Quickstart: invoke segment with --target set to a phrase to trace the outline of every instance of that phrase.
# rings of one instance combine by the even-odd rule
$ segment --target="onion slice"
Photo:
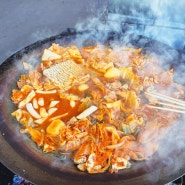
[[[91,106],[85,110],[75,118],[80,119],[81,119],[85,118],[97,110],[97,107],[93,105]]]
[[[50,103],[49,108],[51,108],[58,104],[60,101],[54,100],[53,99]]]
[[[41,117],[33,107],[32,103],[28,103],[27,102],[26,107],[28,111],[33,117],[38,119],[41,118]]]
[[[36,90],[36,93],[41,94],[54,94],[58,91],[54,89],[55,90],[46,91],[40,90]]]
[[[59,109],[57,108],[50,108],[48,111],[48,115],[50,116],[51,115]]]
[[[22,108],[33,99],[31,98],[34,98],[35,96],[36,95],[34,90],[32,90],[25,99],[20,102],[18,106],[18,108]]]

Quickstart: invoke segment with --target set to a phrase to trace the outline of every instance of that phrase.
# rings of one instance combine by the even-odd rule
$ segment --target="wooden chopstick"
[[[183,106],[176,105],[174,104],[166,103],[158,101],[157,104],[159,105],[163,105],[169,107],[180,109],[185,110],[185,107]]]
[[[180,113],[184,113],[185,115],[185,111],[176,109],[172,109],[170,108],[157,106],[151,105],[147,105],[147,107],[155,109],[164,110],[174,112]]]
[[[175,104],[180,105],[185,107],[185,101],[177,99],[164,95],[154,92],[145,92],[145,94],[146,94],[153,97],[160,99],[164,101],[170,102]]]
[[[160,105],[164,105],[165,107],[154,105],[148,105],[146,106],[151,108],[163,110],[169,111],[181,113],[185,113],[185,101],[177,99],[164,95],[160,94],[161,93],[151,92],[145,92],[145,94],[157,99],[156,104]],[[158,101],[159,100],[161,101]]]

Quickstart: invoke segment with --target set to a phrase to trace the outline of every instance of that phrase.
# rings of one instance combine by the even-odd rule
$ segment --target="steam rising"
[[[123,42],[130,43],[130,34],[138,35],[142,35],[150,38],[160,42],[166,44],[171,47],[167,52],[163,45],[151,46],[155,50],[159,51],[162,57],[166,56],[165,57],[165,61],[169,61],[173,63],[170,64],[166,64],[165,68],[168,69],[171,64],[175,67],[175,79],[182,84],[185,84],[185,80],[181,78],[183,73],[185,72],[184,62],[185,58],[185,53],[184,55],[182,51],[179,57],[177,53],[173,48],[183,51],[185,46],[185,15],[184,13],[185,1],[161,0],[152,1],[142,0],[143,1],[137,0],[130,1],[128,0],[123,1],[121,0],[108,0],[107,4],[103,3],[101,8],[100,8],[102,12],[98,12],[98,16],[92,17],[84,21],[81,21],[76,24],[77,31],[89,30],[94,31],[96,36],[99,40],[108,39],[110,33],[115,33],[115,35],[119,35],[120,33],[125,37],[121,37],[119,40]],[[94,12],[97,12],[97,6],[94,7]],[[90,7],[91,11],[92,11],[92,5]]]
[[[162,0],[151,1],[143,0],[142,1],[138,0],[128,1],[130,0],[121,1],[123,0],[108,0],[106,5],[102,9],[102,13],[103,14],[99,13],[99,17],[93,18],[77,24],[76,28],[80,30],[85,28],[86,29],[98,28],[100,30],[104,29],[105,30],[117,31],[118,32],[124,29],[128,32],[132,32],[142,34],[158,40],[163,42],[171,46],[177,47],[181,49],[184,47],[185,33],[184,31],[185,27],[185,18],[184,11],[185,3],[184,1]],[[104,19],[107,24],[101,24],[103,23],[102,19]],[[179,38],[182,41],[179,44]]]
[[[136,34],[142,35],[161,42],[170,46],[171,50],[166,51],[165,45],[158,45],[152,46],[154,51],[157,47],[157,50],[165,57],[161,59],[165,69],[169,69],[172,64],[175,69],[175,78],[178,83],[185,84],[182,74],[183,75],[185,71],[185,58],[183,52],[185,41],[185,15],[184,13],[185,1],[161,0],[150,1],[144,0],[132,0],[134,1],[126,0],[125,1],[119,0],[108,0],[107,6],[101,17],[97,18],[92,18],[83,22],[77,23],[76,29],[80,31],[85,29],[94,31],[99,34],[99,38],[105,37],[106,38],[109,34],[111,32],[124,35],[123,40],[129,42],[130,34]],[[164,160],[160,163],[164,166],[168,166],[173,169],[173,173],[177,173],[178,170],[183,168],[183,164],[182,161],[175,160],[175,161],[171,158],[171,154],[169,148],[173,151],[174,146],[178,155],[179,155],[179,151],[183,150],[185,148],[184,135],[182,131],[185,131],[185,125],[181,124],[184,123],[184,116],[182,116],[180,122],[175,124],[175,128],[172,128],[170,132],[166,137],[166,143],[164,143],[158,154],[160,158]],[[172,61],[171,65],[164,63],[171,58]],[[180,55],[179,57],[175,49],[180,50]],[[159,179],[161,174],[160,173],[154,178]]]
[[[91,30],[91,34],[93,31],[100,40],[104,40],[112,34],[112,38],[116,37],[116,39],[124,43],[124,42],[129,43],[131,38],[130,35],[141,35],[146,36],[159,41],[163,43],[167,44],[172,47],[176,47],[178,49],[183,49],[185,42],[185,24],[183,24],[185,21],[185,12],[184,14],[185,1],[163,0],[155,0],[151,1],[145,0],[108,0],[106,4],[102,3],[101,12],[96,9],[98,8],[96,7],[101,5],[99,4],[93,5],[92,1],[88,11],[94,12],[93,11],[97,12],[98,11],[98,15],[77,23],[75,27],[78,31]],[[170,65],[165,63],[166,58],[169,60],[175,58],[177,60],[173,62],[179,67],[176,67],[176,78],[180,83],[184,83],[184,79],[180,76],[185,72],[185,66],[184,61],[185,57],[183,55],[177,58],[177,52],[174,52],[174,50],[166,51],[162,44],[153,46],[153,50],[161,51],[161,54],[165,56],[165,58],[160,58],[161,62],[167,70],[170,68]],[[177,127],[166,137],[168,145],[176,143],[176,148],[179,151],[185,148],[185,144],[183,134],[185,131],[185,125],[177,123]],[[174,166],[174,169],[177,170],[182,167],[183,163],[179,162],[174,164],[172,159],[169,155],[168,158],[161,162],[165,165]],[[50,30],[43,32],[36,33],[33,35],[35,39],[43,37],[51,36]],[[169,146],[162,148],[159,152],[159,158],[165,157],[168,153]],[[59,159],[56,159],[52,164],[53,167],[59,167]],[[38,62],[33,60],[35,56],[29,56],[29,57],[33,64]],[[184,123],[184,118],[183,115],[180,122]],[[84,39],[89,38],[86,34]],[[124,35],[124,37],[119,37],[119,35]],[[139,44],[143,44],[141,40]],[[24,59],[29,62],[27,58]],[[65,164],[68,165],[67,161]],[[135,37],[136,39],[139,37]],[[133,42],[133,36],[132,39]]]
[[[107,3],[94,4],[91,2],[88,7],[90,12],[96,11],[97,15],[92,16],[88,19],[82,20],[77,23],[75,27],[77,31],[90,30],[90,34],[94,33],[94,40],[105,40],[111,37],[113,49],[117,47],[114,41],[114,39],[119,41],[121,43],[126,43],[132,45],[133,40],[138,40],[137,35],[142,35],[161,42],[172,47],[166,51],[166,47],[162,44],[150,45],[150,53],[157,51],[161,56],[157,56],[164,68],[168,70],[171,66],[171,62],[174,62],[176,67],[175,76],[177,81],[183,84],[185,81],[181,76],[185,70],[184,58],[185,60],[185,55],[178,56],[177,52],[172,48],[183,49],[185,42],[185,21],[185,16],[183,8],[185,6],[185,2],[169,0],[156,0],[152,1],[144,0],[107,0]],[[168,175],[169,171],[165,167],[174,168],[169,172],[177,173],[175,172],[183,168],[183,163],[177,160],[173,161],[174,157],[172,154],[174,144],[176,144],[175,149],[179,157],[181,151],[185,146],[184,137],[185,127],[182,123],[184,122],[184,118],[182,115],[180,122],[176,124],[175,128],[172,128],[167,136],[165,141],[157,154],[159,159],[162,159],[160,166],[164,167],[162,175]],[[53,35],[49,29],[43,32],[37,32],[32,36],[37,39],[43,38]],[[156,180],[162,178],[160,168],[156,174],[149,174],[147,180]],[[61,159],[54,157],[53,161],[50,165],[54,168],[61,168]],[[145,39],[140,39],[138,42],[138,46],[143,47],[146,41]],[[68,160],[63,160],[63,166],[67,166],[71,162]],[[33,60],[35,56],[29,56],[30,61],[34,64],[38,62]],[[89,39],[88,34],[84,34],[84,40]],[[97,9],[100,5],[100,6],[101,11]],[[166,61],[171,61],[167,65]],[[24,59],[29,62],[27,58]]]

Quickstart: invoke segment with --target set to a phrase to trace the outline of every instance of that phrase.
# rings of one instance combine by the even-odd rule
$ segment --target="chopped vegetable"
[[[176,96],[184,98],[184,86],[173,82],[173,70],[166,71],[159,65],[157,60],[151,57],[142,55],[141,48],[136,49],[121,47],[114,50],[110,48],[101,46],[96,46],[81,48],[75,46],[63,47],[54,43],[51,47],[45,49],[41,58],[40,64],[35,68],[22,74],[17,82],[17,89],[13,89],[11,99],[17,108],[12,114],[22,126],[21,133],[25,133],[29,134],[31,139],[46,153],[58,151],[64,155],[70,153],[73,160],[79,170],[87,172],[91,174],[105,172],[116,173],[120,170],[131,167],[132,160],[146,160],[157,151],[159,144],[159,139],[167,137],[168,129],[166,128],[176,122],[179,117],[179,113],[163,112],[162,110],[152,111],[147,105],[148,103],[143,94],[146,89],[151,88],[157,91],[164,91],[172,96]],[[29,65],[25,62],[22,64],[28,69]],[[62,160],[67,160],[65,156]],[[165,128],[167,131],[162,132]]]

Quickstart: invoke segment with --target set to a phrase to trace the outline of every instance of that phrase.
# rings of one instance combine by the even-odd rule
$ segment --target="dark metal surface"
[[[27,46],[37,41],[42,39],[47,38],[53,35],[60,34],[64,30],[68,28],[73,28],[77,24],[92,17],[99,17],[104,10],[106,5],[106,0],[94,0],[93,3],[88,0],[78,0],[80,1],[72,0],[32,0],[28,1],[20,0],[13,1],[15,0],[1,0],[0,3],[0,64],[7,58],[14,53]]]
[[[87,45],[102,43],[109,45],[119,44],[121,45],[125,44],[130,45],[131,42],[133,46],[139,47],[143,47],[145,52],[149,53],[153,52],[161,58],[165,57],[167,65],[171,65],[172,61],[176,60],[180,60],[180,54],[175,50],[163,44],[145,37],[133,35],[128,36],[114,33],[106,34],[97,32],[96,30],[79,33],[73,30],[35,43],[21,50],[10,57],[0,66],[0,119],[0,158],[3,164],[4,164],[13,171],[18,174],[36,184],[41,185],[68,185],[72,184],[81,185],[85,184],[94,185],[106,184],[107,185],[119,184],[132,185],[164,184],[175,179],[184,174],[185,168],[183,161],[185,161],[184,139],[185,126],[181,123],[177,123],[176,126],[168,136],[168,139],[163,142],[159,151],[150,160],[142,162],[133,162],[133,166],[129,169],[123,170],[116,174],[111,174],[107,173],[91,175],[77,170],[73,163],[69,161],[62,162],[59,158],[51,154],[45,154],[25,135],[19,134],[19,125],[15,119],[9,115],[15,108],[10,99],[11,93],[11,89],[15,87],[16,80],[23,69],[21,63],[25,60],[33,64],[37,63],[36,57],[38,60],[44,48],[49,46],[54,42],[67,46],[68,45],[74,44],[80,47]],[[174,53],[173,58],[169,57],[168,53]],[[165,55],[159,48],[165,48]],[[175,145],[178,141],[179,145]],[[170,138],[174,138],[176,136],[175,140]]]

